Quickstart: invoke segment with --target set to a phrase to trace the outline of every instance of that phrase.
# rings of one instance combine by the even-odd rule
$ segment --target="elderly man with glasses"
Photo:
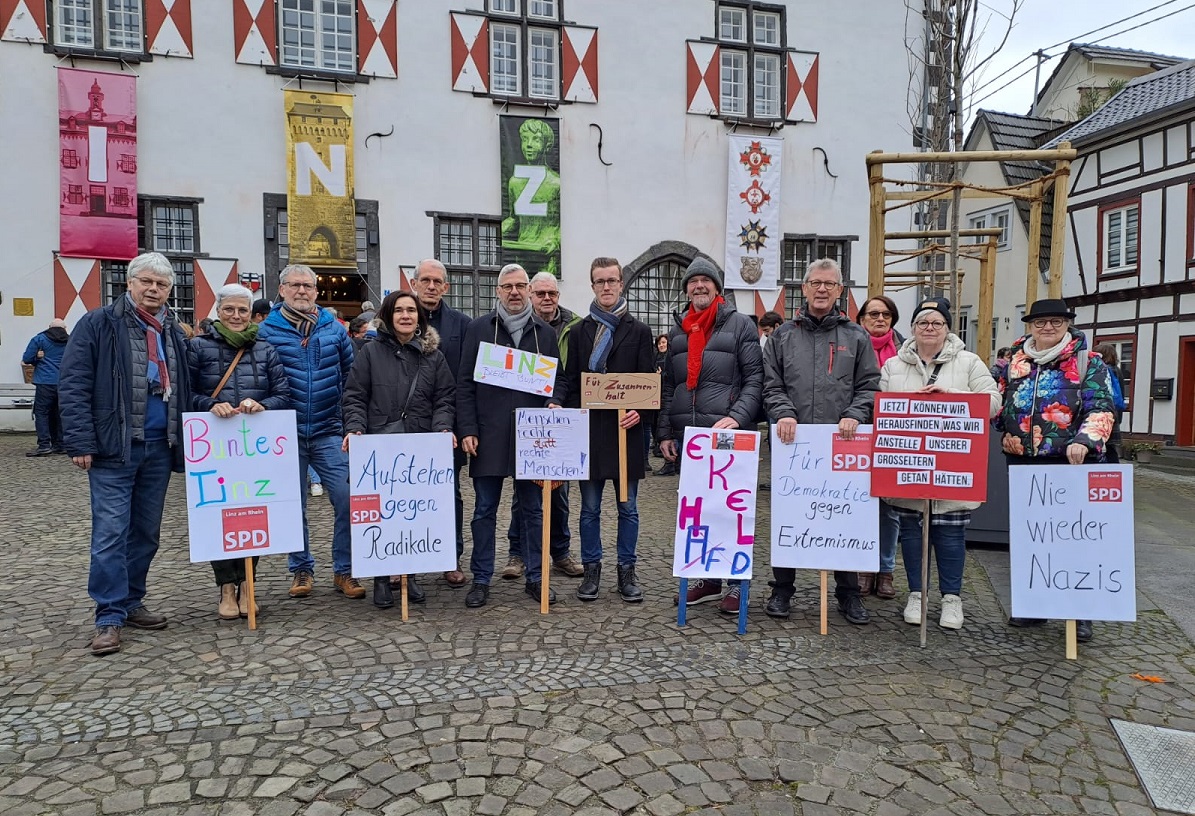
[[[770,419],[775,423],[781,444],[793,444],[798,434],[798,423],[837,424],[843,438],[852,439],[858,426],[871,420],[875,394],[879,391],[879,366],[867,332],[848,318],[837,306],[844,285],[838,264],[833,259],[818,259],[809,265],[801,288],[805,303],[793,319],[776,330],[764,350],[764,402]],[[835,571],[836,596],[840,613],[853,625],[869,624],[869,615],[861,600],[857,572]],[[765,610],[770,617],[788,618],[795,584],[795,569],[774,567],[773,591]]]

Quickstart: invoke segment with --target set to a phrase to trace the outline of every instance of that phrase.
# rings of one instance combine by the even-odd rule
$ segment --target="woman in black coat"
[[[258,325],[250,320],[254,293],[240,284],[227,284],[216,292],[217,319],[210,324],[205,333],[197,335],[188,342],[188,359],[192,388],[192,410],[209,412],[223,419],[242,413],[250,414],[268,410],[282,410],[290,407],[290,389],[283,365],[274,348],[265,341],[257,339]],[[227,620],[246,617],[249,611],[244,558],[212,561],[213,572],[221,593],[218,609],[219,618]],[[217,394],[216,390],[235,361],[235,367]]]
[[[379,324],[376,341],[365,344],[354,360],[346,385],[342,403],[345,430],[344,451],[348,450],[349,436],[362,434],[452,432],[455,419],[455,382],[446,359],[439,349],[439,335],[428,323],[427,313],[411,291],[397,291],[387,296],[378,312]],[[379,577],[374,580],[374,603],[381,609],[394,605],[390,578]],[[414,603],[423,603],[427,597],[412,576],[408,576],[408,599]]]

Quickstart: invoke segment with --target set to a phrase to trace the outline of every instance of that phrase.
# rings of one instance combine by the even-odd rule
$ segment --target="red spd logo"
[[[847,471],[864,472],[870,470],[872,457],[872,435],[857,434],[849,441],[843,439],[840,434],[835,433],[832,440],[832,471]]]
[[[1123,500],[1122,477],[1121,472],[1103,472],[1096,471],[1088,473],[1088,502],[1113,502],[1118,503]]]
[[[350,505],[350,524],[369,524],[379,522],[382,518],[380,510],[380,495],[357,495],[351,496]]]
[[[268,512],[265,506],[255,507],[233,508],[222,510],[223,532],[223,550],[231,553],[264,549],[269,547]]]

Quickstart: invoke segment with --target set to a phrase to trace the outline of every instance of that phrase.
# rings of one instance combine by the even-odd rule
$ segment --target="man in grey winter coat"
[[[761,405],[763,374],[758,333],[752,320],[722,298],[722,272],[706,257],[697,257],[688,267],[680,283],[691,303],[685,312],[675,316],[677,324],[669,334],[669,350],[663,366],[660,416],[658,426],[662,452],[669,463],[678,462],[678,447],[688,426],[722,429],[752,428]],[[736,582],[722,598],[721,580],[697,579],[688,581],[687,605],[719,599],[718,611],[728,614],[739,614],[740,591]]]
[[[787,446],[795,442],[799,423],[825,424],[836,423],[843,439],[852,439],[858,426],[871,420],[875,395],[879,389],[879,366],[867,332],[836,307],[843,285],[839,265],[831,259],[819,259],[810,264],[801,286],[806,304],[797,315],[774,332],[764,350],[764,402],[770,420],[776,424],[780,441]],[[869,615],[860,598],[857,572],[835,571],[836,595],[839,610],[850,623],[861,625],[869,623]],[[795,569],[774,567],[774,588],[765,610],[770,617],[788,618],[794,589]]]

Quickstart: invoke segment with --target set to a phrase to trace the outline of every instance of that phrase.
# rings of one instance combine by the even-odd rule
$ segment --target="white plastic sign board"
[[[479,346],[474,371],[474,381],[489,385],[544,396],[552,396],[555,389],[555,382],[559,366],[557,358],[515,348],[483,342]]]
[[[674,538],[673,576],[680,578],[711,578],[748,580],[752,579],[760,437],[759,432],[688,427],[679,454],[681,467]]]
[[[541,409],[523,408],[516,411],[516,479],[566,481],[589,479],[589,427],[589,409]]]
[[[454,502],[454,465],[451,433],[413,433],[351,436],[349,446],[349,476],[352,574],[358,578],[446,571],[457,568]]]
[[[781,444],[776,427],[772,428],[771,566],[804,569],[875,572],[879,569],[879,500],[870,495],[871,475],[872,425],[860,425],[852,441],[844,440],[833,424],[799,424],[793,444]]]
[[[206,412],[184,413],[182,434],[184,448],[190,556],[193,563],[300,551],[303,547],[302,504],[295,413],[291,410],[279,410],[221,418]]]
[[[1134,511],[1132,467],[1127,465],[1022,465],[1010,467],[1009,491],[1011,594],[1013,617],[1118,621],[1136,621]]]

